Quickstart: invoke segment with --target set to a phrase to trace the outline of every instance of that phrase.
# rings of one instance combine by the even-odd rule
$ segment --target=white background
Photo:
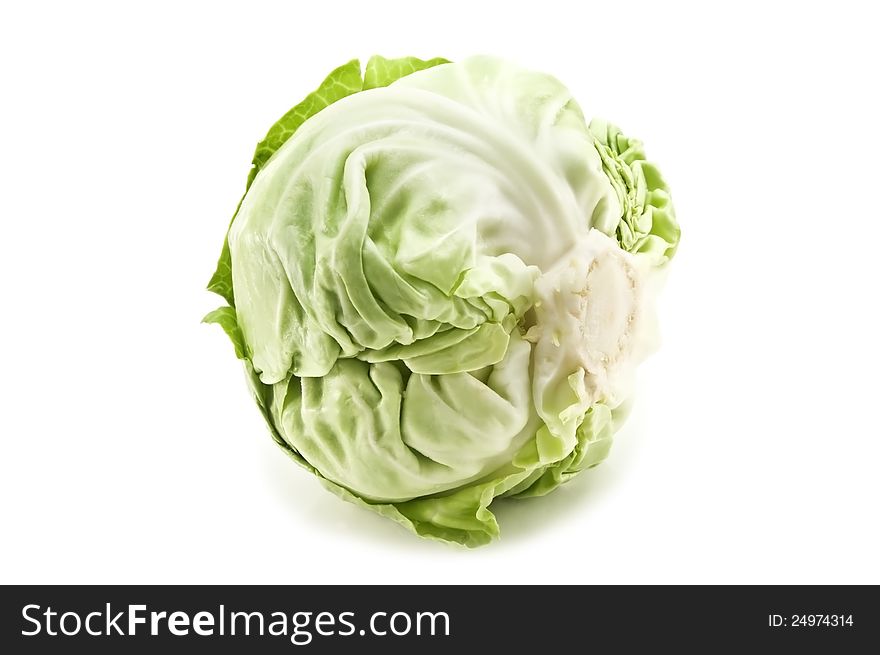
[[[860,3],[835,2],[830,10],[776,3],[658,7],[659,3],[490,2],[327,2],[143,4],[6,4],[0,17],[0,59],[3,63],[0,133],[0,304],[1,582],[216,583],[467,582],[880,583],[878,380],[878,250],[880,159],[876,21]],[[498,506],[503,539],[476,552],[419,540],[394,524],[330,496],[274,446],[248,396],[238,362],[221,330],[198,321],[222,301],[203,290],[243,186],[254,145],[271,123],[343,61],[372,54],[462,57],[474,53],[494,53],[555,74],[568,84],[588,114],[610,118],[644,141],[672,185],[684,237],[661,303],[664,348],[642,368],[635,412],[606,462],[547,498]]]

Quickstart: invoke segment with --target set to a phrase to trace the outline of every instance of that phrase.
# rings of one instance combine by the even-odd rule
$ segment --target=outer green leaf
[[[363,90],[387,86],[396,80],[415,72],[450,62],[443,58],[435,58],[428,60],[423,60],[413,57],[390,59],[375,55],[368,61],[364,75]]]
[[[232,342],[235,349],[236,356],[240,359],[248,359],[246,344],[242,333],[237,321],[236,310],[232,307],[221,307],[204,316],[202,323],[215,323],[220,325]]]
[[[234,295],[232,283],[231,256],[227,238],[224,238],[222,249],[215,271],[208,284],[207,289],[221,296],[228,302],[230,306],[234,306]]]
[[[361,75],[360,61],[353,59],[330,73],[317,89],[310,94],[301,102],[290,110],[272,126],[265,138],[257,146],[253,160],[253,167],[248,180],[248,187],[257,173],[269,159],[295,132],[306,120],[326,107],[347,96],[362,90],[364,84]]]
[[[342,98],[362,90],[363,84],[359,60],[354,59],[332,71],[315,91],[281,117],[270,129],[266,136],[256,147],[246,185],[246,192],[259,171],[269,159],[294,133],[307,119]],[[209,282],[207,289],[223,297],[230,305],[234,307],[234,295],[231,268],[231,256],[227,239],[225,238],[215,272]],[[230,226],[238,211],[238,207],[231,220]]]

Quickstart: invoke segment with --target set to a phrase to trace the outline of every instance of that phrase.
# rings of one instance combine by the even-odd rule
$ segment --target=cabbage
[[[654,346],[652,300],[660,273],[674,253],[680,236],[667,187],[656,167],[645,161],[642,145],[604,122],[586,123],[578,104],[556,78],[486,56],[458,62],[372,57],[363,70],[356,59],[333,71],[319,88],[277,122],[256,149],[245,194],[233,218],[210,288],[229,302],[205,318],[226,330],[246,368],[249,384],[277,444],[336,494],[390,518],[423,536],[473,546],[485,544],[500,533],[489,505],[497,498],[542,495],[605,458],[628,405],[634,367]]]

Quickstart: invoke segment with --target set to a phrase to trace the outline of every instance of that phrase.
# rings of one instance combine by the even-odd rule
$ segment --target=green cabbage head
[[[645,160],[641,144],[603,121],[588,122],[567,89],[556,78],[486,56],[461,61],[371,58],[363,71],[357,60],[333,70],[320,87],[280,119],[256,149],[245,194],[233,218],[210,288],[229,302],[205,318],[224,327],[244,363],[251,389],[277,443],[335,494],[391,518],[422,536],[473,546],[489,543],[500,531],[489,506],[496,498],[539,496],[604,459],[627,406],[634,367],[654,346],[651,295],[680,238],[668,190],[657,168]]]

